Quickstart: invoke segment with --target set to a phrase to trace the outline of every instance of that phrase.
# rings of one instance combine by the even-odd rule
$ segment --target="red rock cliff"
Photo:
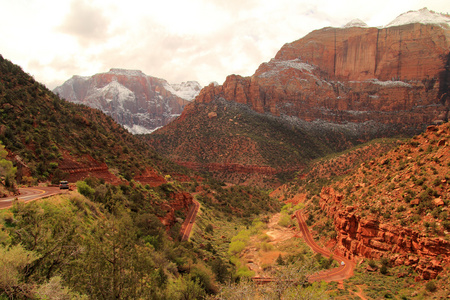
[[[437,120],[447,120],[450,101],[448,96],[450,39],[450,27],[446,25],[418,24],[419,23],[385,28],[326,28],[312,32],[300,40],[284,45],[273,60],[261,65],[252,77],[244,77],[233,75],[229,76],[222,86],[210,85],[202,90],[196,101],[208,103],[217,97],[222,97],[227,100],[250,105],[257,112],[269,112],[276,115],[284,114],[310,121],[318,119],[336,123],[347,122],[364,122],[372,120],[380,123],[413,127],[419,125],[428,124]]]

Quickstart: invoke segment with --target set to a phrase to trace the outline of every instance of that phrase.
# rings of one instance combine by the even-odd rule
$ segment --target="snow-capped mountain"
[[[402,14],[384,27],[400,26],[414,23],[427,24],[445,25],[450,26],[450,15],[443,14],[432,11],[426,8],[416,11],[410,11]]]
[[[185,83],[171,85],[166,80],[149,76],[138,70],[112,69],[108,72],[90,76],[74,76],[53,91],[68,101],[83,104],[103,111],[134,134],[141,134],[150,133],[156,129],[167,124],[181,113],[185,105],[195,98],[201,90],[201,86],[196,81],[189,81]]]
[[[183,82],[179,84],[168,84],[166,87],[167,90],[183,99],[191,101],[197,96],[202,88],[202,87],[198,82],[194,81],[186,81],[188,82]]]

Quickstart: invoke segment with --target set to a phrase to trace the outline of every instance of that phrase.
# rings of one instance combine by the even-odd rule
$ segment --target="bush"
[[[212,224],[208,224],[205,228],[204,232],[205,231],[207,233],[213,233],[213,228]]]
[[[229,248],[228,252],[230,256],[235,255],[239,253],[245,248],[246,244],[244,242],[240,241],[233,241],[235,242],[231,242]]]
[[[293,221],[292,220],[289,216],[290,215],[283,214],[280,219],[278,223],[278,225],[282,226],[283,227],[290,227],[288,226],[293,225]]]
[[[269,243],[264,242],[260,244],[260,249],[265,252],[270,251],[274,249],[273,245]]]
[[[429,281],[426,285],[426,290],[430,292],[435,292],[437,289],[437,287],[434,281]]]
[[[86,182],[82,181],[78,181],[76,184],[78,192],[88,198],[92,199],[92,198],[94,194],[95,190],[89,186]]]

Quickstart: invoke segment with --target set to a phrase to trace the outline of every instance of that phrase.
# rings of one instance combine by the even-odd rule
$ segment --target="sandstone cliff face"
[[[437,120],[447,120],[450,101],[448,96],[450,39],[450,27],[446,24],[438,25],[417,23],[385,28],[326,28],[312,32],[300,40],[284,45],[271,61],[260,66],[252,77],[244,77],[233,75],[229,76],[222,86],[211,85],[203,89],[196,99],[197,102],[207,103],[218,97],[250,105],[257,112],[269,112],[276,115],[285,114],[309,121],[321,119],[333,123],[355,122],[360,123],[369,121],[401,127],[420,128]]]
[[[112,69],[108,72],[88,77],[75,76],[53,91],[67,100],[76,103],[80,103],[100,110],[113,117],[113,119],[133,133],[148,133],[159,127],[164,126],[181,113],[184,107],[200,90],[199,83],[191,82],[172,86],[162,79],[145,75],[140,71]]]
[[[363,218],[354,212],[354,207],[349,206],[345,207],[340,204],[343,199],[343,195],[330,188],[324,188],[321,194],[320,206],[329,216],[333,217],[336,230],[338,234],[337,238],[338,250],[342,254],[350,258],[355,257],[377,258],[388,257],[394,265],[405,265],[414,267],[419,274],[425,279],[434,279],[442,269],[442,264],[450,264],[450,242],[440,237],[429,237],[422,232],[409,228],[383,223],[373,217]]]

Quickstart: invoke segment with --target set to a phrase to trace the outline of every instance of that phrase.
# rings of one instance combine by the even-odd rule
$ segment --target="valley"
[[[445,299],[450,297],[450,88],[450,16],[425,9],[405,13],[383,27],[370,27],[358,20],[343,26],[318,29],[281,47],[270,61],[261,63],[251,76],[229,75],[222,85],[213,83],[203,88],[193,80],[177,85],[139,71],[116,68],[90,76],[74,76],[53,92],[14,63],[0,55],[0,283],[0,299],[405,299]],[[67,180],[71,188],[63,191],[54,186]]]

